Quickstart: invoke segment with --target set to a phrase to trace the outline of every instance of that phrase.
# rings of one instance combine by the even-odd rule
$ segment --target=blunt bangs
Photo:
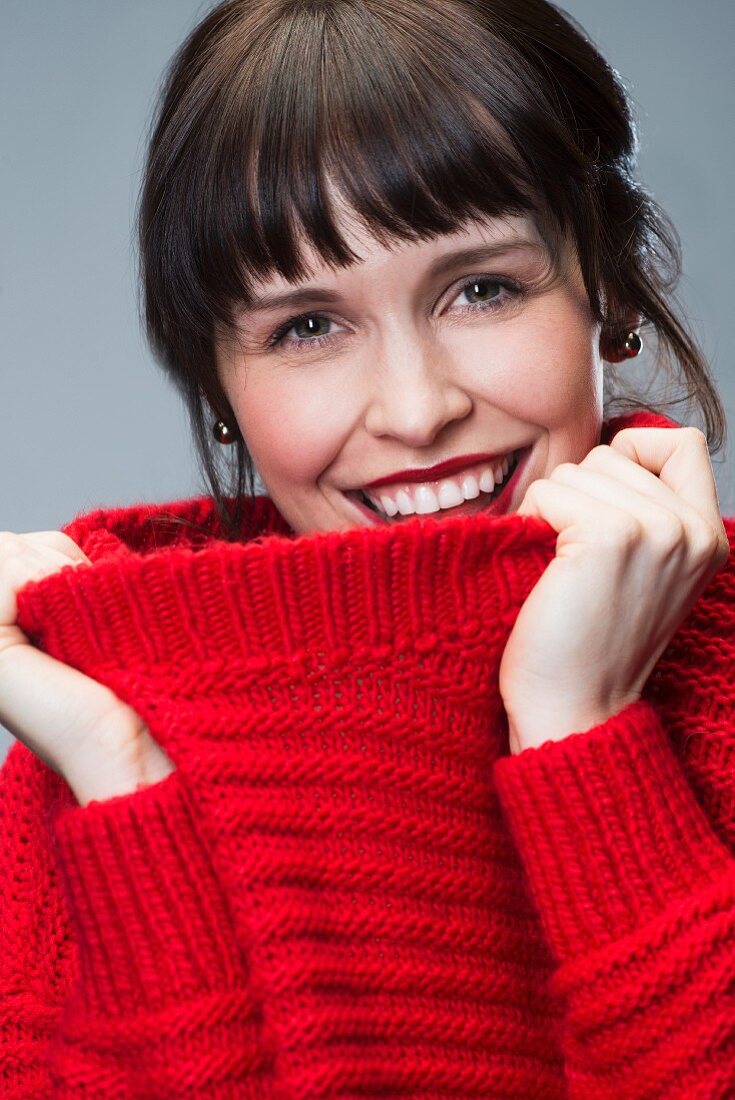
[[[459,230],[466,221],[531,212],[555,262],[554,231],[567,228],[571,203],[579,204],[588,169],[579,155],[576,176],[570,170],[569,144],[553,112],[543,100],[523,58],[468,16],[467,6],[430,3],[393,5],[362,3],[281,3],[244,42],[241,24],[220,15],[217,50],[190,56],[203,92],[180,118],[163,119],[170,140],[153,139],[162,162],[151,175],[158,181],[158,193],[145,195],[148,262],[159,265],[155,286],[167,296],[154,304],[169,336],[179,328],[182,313],[205,340],[215,328],[232,326],[234,306],[249,304],[255,284],[276,272],[289,282],[302,281],[308,273],[302,247],[307,241],[325,263],[339,268],[357,259],[340,233],[330,193],[337,193],[380,243],[421,240]],[[466,41],[483,35],[482,49],[467,53]]]

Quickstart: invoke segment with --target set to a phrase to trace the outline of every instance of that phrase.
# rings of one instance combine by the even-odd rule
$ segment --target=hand
[[[79,547],[66,535],[55,530],[21,534],[0,531],[0,722],[29,749],[69,783],[81,803],[136,789],[137,778],[144,782],[149,775],[161,776],[161,758],[166,759],[137,713],[104,685],[35,648],[17,625],[17,593],[28,581],[39,580],[67,566],[77,567],[92,563]]]
[[[714,477],[704,434],[696,428],[632,428],[620,430],[608,446],[595,446],[580,464],[562,463],[546,478],[531,483],[517,512],[546,520],[558,533],[555,556],[521,608],[501,659],[499,688],[509,720],[511,753],[593,728],[641,697],[644,685],[668,643],[710,581],[729,559],[729,543],[720,513]]]

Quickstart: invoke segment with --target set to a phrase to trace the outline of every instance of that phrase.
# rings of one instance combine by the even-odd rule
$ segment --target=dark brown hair
[[[249,302],[254,282],[277,272],[291,282],[305,276],[300,244],[307,238],[324,261],[340,267],[355,258],[338,232],[326,185],[330,181],[380,242],[425,239],[459,229],[469,219],[530,212],[547,240],[565,233],[575,245],[594,317],[614,344],[625,339],[625,313],[636,312],[655,339],[654,365],[683,384],[683,396],[656,405],[657,409],[695,401],[712,455],[722,448],[726,434],[725,414],[703,353],[688,328],[674,294],[681,272],[681,240],[666,214],[635,176],[638,129],[622,82],[573,19],[544,0],[269,0],[227,0],[214,8],[190,33],[170,62],[152,126],[137,215],[143,317],[152,352],[178,388],[188,409],[200,463],[228,538],[242,539],[242,494],[255,492],[253,464],[240,432],[234,446],[221,448],[211,435],[212,420],[223,416],[234,429],[237,422],[216,376],[214,336],[232,326],[233,306]],[[604,415],[652,405],[632,391],[609,363]]]

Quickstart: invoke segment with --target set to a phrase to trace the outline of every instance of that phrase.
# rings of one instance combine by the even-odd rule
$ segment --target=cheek
[[[244,391],[230,399],[256,466],[262,477],[274,483],[283,478],[291,482],[312,482],[324,470],[342,445],[349,420],[346,387],[335,387],[332,382],[326,389],[314,384],[314,379],[302,383],[291,375],[289,379],[272,380],[267,384],[251,376]]]
[[[481,387],[488,402],[502,408],[518,419],[551,428],[560,426],[600,407],[602,394],[602,366],[597,349],[596,331],[585,311],[575,308],[563,301],[556,306],[550,302],[537,310],[527,324],[509,329],[507,342],[499,343],[492,372],[485,372],[485,380]]]
[[[523,377],[524,393],[518,415],[550,428],[563,425],[571,419],[576,421],[585,410],[598,406],[600,399],[600,377],[594,355],[589,347],[581,346],[574,348],[547,350],[543,356]]]

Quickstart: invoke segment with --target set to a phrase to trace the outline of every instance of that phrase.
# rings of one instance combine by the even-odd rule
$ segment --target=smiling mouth
[[[349,490],[343,494],[356,505],[363,514],[368,513],[380,523],[395,524],[416,519],[440,519],[444,516],[448,517],[473,514],[485,510],[502,514],[510,498],[511,483],[515,484],[515,480],[519,465],[525,465],[525,459],[532,449],[528,447],[514,451],[506,476],[503,481],[495,486],[492,492],[479,491],[479,496],[464,501],[460,504],[449,508],[441,508],[437,511],[424,513],[398,514],[391,518],[374,505],[361,490]]]

